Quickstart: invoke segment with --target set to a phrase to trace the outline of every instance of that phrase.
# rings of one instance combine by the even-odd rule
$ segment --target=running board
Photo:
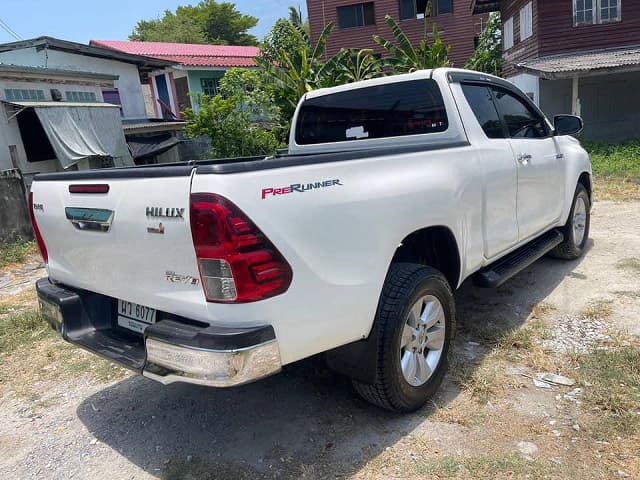
[[[551,230],[520,248],[500,259],[476,273],[473,277],[474,284],[480,287],[491,288],[499,286],[510,278],[524,269],[543,256],[559,244],[564,241],[564,236],[559,230]]]

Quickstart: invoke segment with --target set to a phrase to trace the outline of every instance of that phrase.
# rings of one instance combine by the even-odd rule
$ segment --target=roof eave
[[[0,73],[11,73],[37,76],[46,76],[46,78],[57,77],[70,77],[82,79],[101,80],[114,81],[119,79],[118,75],[96,73],[92,72],[78,71],[26,66],[0,63]]]
[[[0,52],[30,48],[43,49],[45,48],[94,57],[114,60],[137,65],[138,67],[157,68],[163,68],[171,66],[175,64],[175,62],[139,55],[128,54],[120,51],[99,46],[87,45],[51,37],[44,36],[31,39],[8,43],[0,45]]]
[[[619,73],[636,72],[640,71],[640,64],[632,65],[625,65],[608,67],[604,67],[588,69],[582,69],[567,71],[563,71],[557,72],[538,69],[537,68],[521,64],[517,64],[516,69],[525,73],[529,73],[544,79],[551,80],[555,80],[590,77],[610,74],[615,73]]]
[[[170,68],[177,70],[192,71],[204,70],[202,71],[227,71],[233,68],[252,69],[256,69],[259,67],[257,65],[245,66],[227,66],[205,65],[194,65],[178,64]]]

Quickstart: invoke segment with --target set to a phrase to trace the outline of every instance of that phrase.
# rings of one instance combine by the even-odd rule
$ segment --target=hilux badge
[[[173,208],[151,207],[146,207],[146,217],[167,218],[184,218],[185,208]]]

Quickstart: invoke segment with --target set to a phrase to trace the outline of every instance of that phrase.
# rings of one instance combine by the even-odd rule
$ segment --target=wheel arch
[[[414,231],[405,236],[398,245],[394,253],[385,275],[385,280],[394,263],[411,263],[429,266],[441,272],[445,277],[452,291],[456,290],[460,282],[461,262],[458,245],[455,235],[449,227],[440,225],[422,228]],[[368,337],[326,352],[326,357],[329,367],[353,379],[366,384],[372,384],[376,382],[378,373],[375,361],[379,338],[377,320],[372,322]]]
[[[461,268],[460,252],[455,235],[449,227],[440,225],[421,228],[405,236],[398,246],[390,263],[400,262],[413,263],[430,266],[441,272],[448,281],[453,291],[457,289],[460,280]]]
[[[588,171],[583,171],[580,175],[578,179],[577,183],[582,184],[587,191],[587,192],[589,196],[589,200],[591,204],[593,203],[592,190],[592,182],[591,175]]]

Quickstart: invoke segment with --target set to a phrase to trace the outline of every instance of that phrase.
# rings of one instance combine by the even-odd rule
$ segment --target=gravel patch
[[[558,324],[552,331],[550,339],[543,342],[544,348],[557,353],[588,353],[601,346],[605,343],[611,341],[611,337],[606,333],[611,327],[609,323],[601,319],[591,319],[580,315],[568,314],[564,314],[558,318]]]

